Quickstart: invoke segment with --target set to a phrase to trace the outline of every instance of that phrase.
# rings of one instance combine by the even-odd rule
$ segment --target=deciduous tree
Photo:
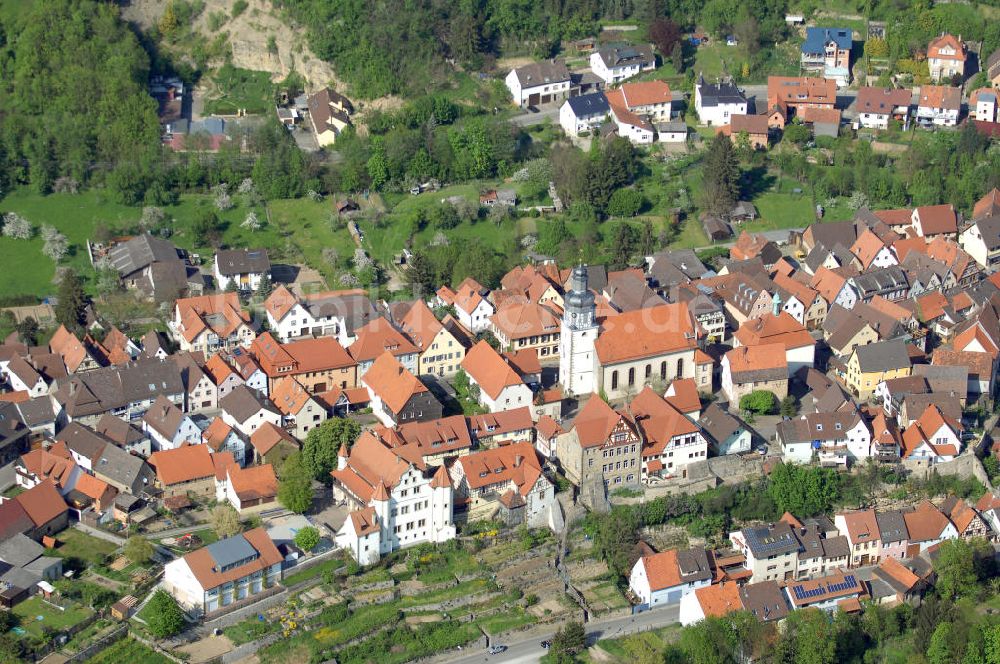
[[[336,468],[339,449],[343,444],[349,448],[354,444],[361,432],[360,425],[354,420],[336,417],[327,420],[308,432],[302,451],[303,461],[315,479],[328,483],[331,479],[329,475],[330,471]]]

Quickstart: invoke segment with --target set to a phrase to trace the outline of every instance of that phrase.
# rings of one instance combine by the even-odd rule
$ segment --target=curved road
[[[664,627],[679,622],[679,602],[636,615],[586,623],[587,645],[592,645],[600,639],[621,637],[633,633]],[[497,638],[497,642],[508,646],[508,650],[501,655],[488,655],[483,648],[473,652],[463,651],[455,651],[435,660],[441,662],[453,662],[457,664],[469,664],[485,662],[502,664],[527,664],[538,661],[546,652],[540,645],[541,640],[552,640],[553,634],[535,636],[517,641],[507,641]]]

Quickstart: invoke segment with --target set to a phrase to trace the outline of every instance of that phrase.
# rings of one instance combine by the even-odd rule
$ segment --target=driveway
[[[514,124],[523,127],[537,125],[542,123],[550,119],[555,122],[557,122],[562,101],[537,106],[538,112],[525,111],[509,120]]]

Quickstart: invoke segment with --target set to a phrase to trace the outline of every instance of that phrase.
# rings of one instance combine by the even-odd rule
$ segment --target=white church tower
[[[580,265],[573,270],[570,280],[569,289],[564,299],[564,311],[560,333],[560,378],[564,393],[568,396],[590,395],[594,391],[595,355],[595,343],[599,332],[595,314],[595,297],[588,287],[588,275],[586,266]]]

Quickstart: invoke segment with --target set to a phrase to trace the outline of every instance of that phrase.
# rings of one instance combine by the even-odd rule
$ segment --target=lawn
[[[261,114],[271,111],[274,105],[274,95],[275,87],[267,73],[238,68],[227,63],[220,68],[212,78],[217,90],[205,103],[205,114],[234,115],[241,109],[250,114]]]
[[[262,621],[255,617],[251,617],[231,626],[224,628],[223,632],[235,646],[255,640],[280,629],[280,623],[276,621]]]
[[[56,538],[60,545],[51,553],[63,558],[77,558],[86,562],[89,566],[102,564],[107,557],[116,551],[118,547],[114,544],[105,540],[94,537],[74,528],[63,530]]]
[[[336,250],[342,261],[348,260],[354,254],[355,244],[346,226],[336,231],[331,222],[333,201],[329,199],[317,202],[302,197],[302,199],[270,201],[268,205],[271,219],[281,237],[287,238],[290,245],[285,253],[296,252],[287,257],[294,262],[304,262],[320,270],[329,281],[339,272],[323,260],[322,252],[325,247],[332,247]],[[277,246],[286,244],[284,239]],[[330,286],[336,288],[335,284],[331,282]]]
[[[13,609],[13,614],[19,618],[20,627],[35,637],[41,638],[43,634],[43,627],[53,631],[59,631],[76,624],[87,618],[94,612],[90,609],[72,604],[63,611],[45,602],[40,595],[36,595],[16,605]]]
[[[308,569],[285,576],[282,583],[286,586],[291,586],[316,577],[327,571],[335,570],[344,564],[343,560],[337,556],[332,559],[319,563]]]
[[[51,225],[66,236],[70,245],[69,254],[63,262],[84,274],[92,271],[86,249],[86,240],[93,237],[95,226],[99,223],[125,226],[139,219],[141,210],[120,205],[110,201],[100,192],[92,189],[77,195],[65,194],[52,194],[44,197],[23,189],[10,193],[0,201],[0,213],[17,212],[37,228],[34,237],[28,240],[18,240],[0,236],[0,263],[4,264],[6,276],[0,283],[0,296],[25,295],[47,296],[54,293],[56,288],[52,281],[55,271],[55,262],[42,254],[43,241],[38,232],[42,225]]]
[[[502,612],[476,620],[476,624],[487,633],[494,636],[534,623],[536,618],[519,606],[510,608],[508,611]]]
[[[89,664],[118,664],[122,662],[133,662],[145,664],[172,664],[172,660],[154,651],[145,645],[132,639],[127,638],[118,641],[110,647],[102,651],[88,660]]]
[[[94,274],[86,249],[86,240],[92,239],[98,226],[103,226],[118,234],[134,233],[143,210],[114,203],[102,190],[90,189],[78,194],[53,194],[42,196],[26,189],[19,189],[0,199],[0,214],[16,211],[36,227],[36,235],[25,241],[0,236],[0,263],[6,267],[7,277],[0,282],[0,296],[31,295],[42,297],[53,294],[57,288],[52,282],[55,272],[55,263],[41,253],[43,242],[37,230],[43,225],[52,225],[67,237],[70,247],[69,253],[63,264],[74,268],[83,275]],[[221,213],[214,209],[212,195],[184,194],[176,205],[163,208],[172,221],[173,236],[169,239],[180,247],[197,252],[210,258],[214,253],[206,237],[196,235],[190,230],[194,220],[206,210],[216,211],[222,224],[221,241],[226,246],[261,246],[280,249],[283,244],[277,228],[267,224],[254,234],[240,226],[251,208],[243,207],[239,194],[233,196],[234,208]],[[252,208],[262,221],[267,220],[264,208]]]

